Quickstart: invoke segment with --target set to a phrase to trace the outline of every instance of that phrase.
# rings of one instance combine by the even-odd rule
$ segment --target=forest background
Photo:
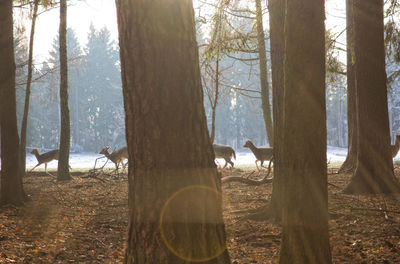
[[[115,148],[125,145],[124,115],[119,55],[114,25],[100,25],[99,20],[88,16],[87,21],[90,25],[86,34],[83,26],[79,28],[72,22],[67,34],[67,44],[69,60],[69,74],[71,125],[71,152],[98,152],[104,145],[110,145]],[[225,50],[219,59],[219,97],[216,109],[214,142],[231,145],[236,149],[241,148],[246,139],[251,139],[258,145],[268,145],[260,98],[259,61],[257,52],[257,43],[251,39],[256,30],[253,4],[237,1],[241,11],[231,11],[224,14],[225,20],[230,22],[224,29],[247,37],[245,48]],[[47,39],[53,30],[41,25],[39,15],[35,52],[36,56],[33,78],[27,137],[28,150],[34,146],[44,150],[58,148],[60,131],[60,115],[58,90],[59,84],[59,64],[58,37],[56,33],[47,52],[49,44],[43,43],[43,30]],[[328,0],[327,5],[327,49],[328,65],[326,97],[327,107],[327,142],[329,146],[347,147],[347,100],[345,64],[345,14],[343,1]],[[211,2],[195,1],[195,10],[197,25],[197,34],[202,70],[205,107],[209,129],[212,125],[212,101],[208,96],[216,90],[213,86],[216,65],[207,52],[212,41],[212,32],[218,7]],[[392,140],[400,131],[400,89],[398,72],[400,67],[392,53],[392,44],[388,36],[387,41],[388,106]],[[21,124],[23,112],[27,70],[26,64],[28,58],[27,49],[28,43],[27,28],[20,27],[16,32],[17,91],[18,123]],[[264,15],[264,25],[266,36],[268,83],[271,84],[268,25]],[[82,11],[82,1],[72,2],[70,18],[73,22],[74,7]],[[394,20],[387,11],[386,30],[391,30]],[[104,22],[112,21],[116,10],[108,10]],[[58,10],[51,10],[42,14],[47,22]],[[90,9],[92,1],[85,1],[84,7]],[[102,1],[98,8],[105,9],[109,6]],[[266,10],[265,1],[261,1],[264,14]],[[226,42],[221,45],[232,45]],[[88,21],[93,18],[94,23]]]

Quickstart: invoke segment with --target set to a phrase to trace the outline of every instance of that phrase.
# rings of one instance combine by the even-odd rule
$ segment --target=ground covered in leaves
[[[127,193],[127,176],[113,177],[109,174],[102,174],[90,178],[85,172],[75,173],[72,181],[64,183],[57,183],[55,178],[37,171],[24,179],[24,187],[31,200],[22,207],[13,207],[9,206],[0,208],[0,263],[122,263],[125,244],[128,218]],[[328,177],[329,183],[330,240],[334,263],[400,263],[400,196],[391,197],[385,196],[355,196],[345,195],[340,192],[349,181],[351,175],[330,173]],[[223,185],[224,199],[224,215],[228,237],[228,246],[233,263],[277,263],[279,258],[280,237],[281,229],[280,225],[269,221],[255,221],[249,219],[249,212],[268,203],[272,189],[270,183],[259,186],[247,186],[241,183],[228,183]],[[264,172],[255,172],[251,169],[222,170],[223,176],[240,176],[258,179],[264,177]],[[400,175],[397,169],[396,174]]]

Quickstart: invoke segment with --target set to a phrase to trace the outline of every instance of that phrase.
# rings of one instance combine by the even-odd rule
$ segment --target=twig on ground
[[[273,178],[268,178],[268,177],[270,174],[271,170],[271,166],[272,160],[270,160],[268,167],[268,171],[264,178],[260,180],[253,180],[246,178],[242,177],[234,176],[225,177],[221,179],[221,183],[236,182],[244,183],[245,184],[258,186],[263,184],[272,182]],[[252,173],[249,175],[250,176]]]

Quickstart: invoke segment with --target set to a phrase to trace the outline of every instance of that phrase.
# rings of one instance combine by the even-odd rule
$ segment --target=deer
[[[392,158],[393,158],[397,155],[400,148],[400,135],[396,135],[395,144],[396,145],[392,145],[390,146],[391,148]]]
[[[214,154],[215,152],[215,158],[222,158],[225,160],[225,164],[223,168],[225,168],[228,164],[229,163],[233,169],[234,165],[234,164],[231,160],[232,156],[235,160],[236,159],[236,155],[234,149],[231,147],[226,145],[218,144],[213,144]]]
[[[257,162],[260,161],[261,163],[261,167],[265,167],[263,165],[264,161],[270,160],[268,161],[273,161],[273,148],[267,148],[263,147],[257,148],[253,143],[251,140],[247,140],[243,147],[251,148],[250,149],[256,158],[256,159],[255,163],[258,170],[259,170],[259,168]]]
[[[118,171],[119,164],[121,164],[125,169],[126,164],[125,164],[122,162],[126,159],[128,159],[128,151],[126,146],[119,149],[115,150],[110,154],[108,151],[110,148],[110,146],[106,146],[98,153],[104,155],[115,164],[116,170],[117,173]]]
[[[47,163],[48,163],[54,160],[58,160],[59,156],[59,151],[58,149],[49,151],[42,154],[39,154],[39,152],[37,148],[33,148],[33,150],[29,153],[34,154],[38,162],[38,164],[32,168],[29,172],[31,172],[38,166],[42,164],[45,164],[45,171],[47,174]]]

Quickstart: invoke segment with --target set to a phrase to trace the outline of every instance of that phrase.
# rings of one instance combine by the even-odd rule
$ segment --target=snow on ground
[[[94,167],[95,161],[96,159],[105,156],[95,153],[70,153],[70,165],[73,169],[92,168]],[[233,160],[235,166],[248,165],[255,165],[255,158],[252,152],[244,149],[236,150],[236,160]],[[335,147],[328,146],[327,157],[327,162],[333,162],[338,161],[342,162],[345,160],[347,153],[347,148],[343,148]],[[37,163],[35,156],[31,154],[27,154],[27,168],[33,168]],[[57,161],[53,161],[48,164],[48,168],[55,169],[58,165]],[[101,167],[107,159],[103,158],[97,161],[96,168]],[[217,159],[217,165],[224,166],[225,162],[223,159]],[[110,161],[108,161],[105,167],[110,168],[114,168],[114,164]],[[38,168],[44,169],[44,165],[40,165]]]
[[[105,157],[98,160],[96,164],[96,168],[100,167],[106,162],[107,158],[100,154],[94,153],[71,153],[69,158],[69,162],[72,169],[93,168],[95,164],[96,159],[98,158]],[[36,157],[31,154],[27,154],[26,161],[26,168],[33,168],[37,163]],[[57,168],[58,163],[55,159],[49,163],[47,167],[53,169]],[[110,161],[108,161],[105,167],[110,168],[115,168],[115,165]],[[44,169],[44,164],[37,167],[40,169]]]
[[[338,162],[336,161],[344,162],[346,158],[347,154],[347,148],[342,148],[338,147],[328,146],[327,149],[327,161],[330,162]]]
[[[241,149],[236,151],[236,160],[233,159],[234,164],[239,166],[244,165],[255,165],[255,158],[253,154],[250,150]],[[334,161],[342,162],[345,160],[347,153],[347,148],[343,148],[335,147],[328,146],[327,151],[327,161],[330,162],[336,162]],[[221,166],[224,166],[225,162],[223,159],[217,159],[217,164]],[[264,161],[264,166],[268,166],[268,161],[266,164]]]

